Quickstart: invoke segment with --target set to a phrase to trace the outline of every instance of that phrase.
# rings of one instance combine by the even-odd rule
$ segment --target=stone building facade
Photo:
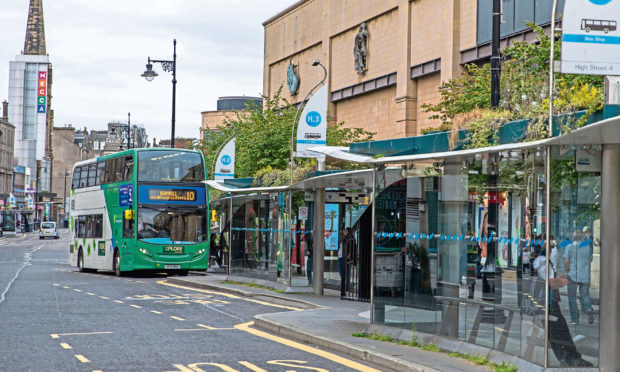
[[[75,142],[76,132],[76,128],[69,126],[65,127],[54,127],[51,140],[54,150],[54,154],[52,170],[52,195],[55,194],[53,202],[54,206],[50,220],[55,221],[62,222],[67,214],[65,210],[66,206],[65,203],[70,194],[71,181],[74,163],[100,155],[93,151],[89,151],[88,147],[84,146],[84,141],[81,146]]]
[[[294,104],[298,104],[313,86],[323,78],[323,69],[311,65],[318,58],[328,71],[326,82],[329,92],[328,115],[330,122],[344,122],[346,127],[359,127],[376,133],[375,139],[399,138],[419,135],[422,129],[438,127],[442,122],[430,118],[431,114],[424,111],[421,105],[438,103],[440,96],[439,88],[442,82],[459,77],[463,70],[463,64],[485,62],[490,56],[490,38],[491,0],[355,0],[351,1],[301,0],[264,22],[265,40],[263,94],[270,97],[283,85],[282,96]],[[503,0],[505,22],[502,26],[502,47],[517,40],[532,40],[536,37],[523,21],[530,20],[544,26],[550,24],[552,0]],[[288,89],[287,80],[291,67],[299,81],[294,94]],[[356,58],[364,61],[363,68],[356,70]],[[362,41],[362,48],[356,46],[356,38]]]
[[[14,145],[15,127],[8,121],[8,102],[4,100],[2,115],[0,118],[0,200],[5,201],[12,191],[13,185],[13,173],[14,159],[13,155],[14,149]],[[0,207],[4,207],[4,205],[0,205]]]

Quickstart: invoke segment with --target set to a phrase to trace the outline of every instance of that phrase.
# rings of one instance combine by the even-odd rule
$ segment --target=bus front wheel
[[[119,250],[117,250],[114,255],[113,264],[113,269],[116,276],[118,277],[122,276],[122,274],[120,270],[120,255],[118,251]]]

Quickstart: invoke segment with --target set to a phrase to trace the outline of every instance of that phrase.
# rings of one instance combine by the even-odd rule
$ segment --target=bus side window
[[[133,157],[131,156],[126,156],[125,159],[124,169],[123,180],[128,180],[131,178],[133,170]]]
[[[81,167],[80,177],[79,186],[80,188],[87,187],[88,175],[88,166],[86,165]]]
[[[79,216],[77,220],[77,229],[76,234],[78,238],[85,238],[86,236],[86,216]]]
[[[126,216],[123,216],[123,238],[133,238],[134,236],[134,218],[127,219]]]
[[[124,160],[124,158],[115,158],[114,160],[115,164],[114,169],[114,181],[112,182],[119,182],[123,181]]]
[[[114,182],[114,167],[115,163],[114,159],[111,159],[106,161],[105,172],[105,183],[110,183]]]
[[[99,214],[100,215],[94,215],[94,219],[93,236],[95,238],[102,238],[103,236],[103,215]]]
[[[96,164],[92,164],[88,166],[88,178],[87,185],[90,186],[94,186],[97,184],[96,181],[97,166]]]
[[[74,189],[74,190],[79,188],[80,173],[80,169],[79,167],[74,169],[73,174],[72,180],[72,184],[71,188]]]
[[[104,184],[105,182],[105,172],[106,162],[104,161],[99,163],[98,162],[97,173],[97,184]]]

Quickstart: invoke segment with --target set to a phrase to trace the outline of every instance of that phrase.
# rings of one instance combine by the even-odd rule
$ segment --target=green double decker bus
[[[208,192],[205,184],[206,172],[204,159],[200,151],[163,148],[142,148],[124,151],[76,163],[73,170],[70,204],[70,226],[72,237],[69,249],[69,263],[82,271],[112,271],[119,276],[125,272],[139,270],[164,271],[170,274],[187,275],[189,270],[206,271],[209,254]]]

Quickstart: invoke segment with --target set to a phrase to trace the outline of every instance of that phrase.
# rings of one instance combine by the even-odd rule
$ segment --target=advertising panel
[[[339,239],[338,238],[339,234],[338,230],[339,212],[339,204],[325,204],[325,225],[324,229],[325,233],[325,250],[338,250]]]

